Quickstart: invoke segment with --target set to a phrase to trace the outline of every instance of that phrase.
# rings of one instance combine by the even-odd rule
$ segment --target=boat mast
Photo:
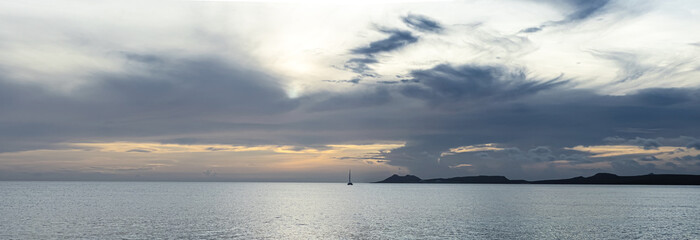
[[[348,181],[348,183],[351,183],[351,170],[349,170]]]

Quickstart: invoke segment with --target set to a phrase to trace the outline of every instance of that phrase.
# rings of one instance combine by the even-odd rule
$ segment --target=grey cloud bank
[[[567,159],[573,151],[564,149],[577,145],[630,144],[646,149],[655,149],[666,145],[650,138],[700,135],[696,122],[700,117],[700,92],[696,89],[649,89],[624,96],[606,96],[587,91],[566,89],[565,80],[538,80],[529,78],[525,73],[500,66],[441,66],[412,72],[413,82],[394,85],[381,85],[340,93],[320,93],[296,99],[288,98],[277,84],[266,75],[254,71],[238,70],[214,60],[196,60],[174,61],[161,57],[167,63],[157,66],[146,76],[109,76],[79,89],[76,94],[60,95],[47,92],[36,86],[2,81],[2,149],[6,152],[55,147],[57,143],[83,140],[94,141],[153,139],[164,142],[175,136],[190,136],[194,143],[247,144],[288,144],[301,145],[336,144],[345,142],[386,140],[407,141],[406,146],[383,154],[388,164],[404,167],[414,173],[429,177],[470,173],[499,174],[517,177],[561,176],[580,172],[551,170],[551,173],[523,170],[521,164]],[[492,142],[527,150],[485,154],[459,154],[440,158],[440,154],[451,148]],[[638,166],[624,159],[612,166],[621,171],[633,173],[670,171],[649,166]],[[619,128],[660,129],[664,131],[644,134],[620,132]],[[674,146],[697,147],[694,141],[689,140]],[[580,160],[589,163],[608,159],[586,158],[584,153]],[[449,168],[458,164],[470,164],[469,170]],[[676,172],[695,171],[678,165]],[[208,134],[224,132],[229,135],[212,137]],[[589,169],[584,173],[597,171]]]

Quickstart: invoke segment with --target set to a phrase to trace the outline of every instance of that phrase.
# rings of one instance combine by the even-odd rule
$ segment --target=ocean
[[[239,183],[217,182],[12,182],[0,182],[0,239],[700,239],[700,187],[688,186],[560,185],[439,184],[382,184],[356,183],[353,187],[340,183]]]

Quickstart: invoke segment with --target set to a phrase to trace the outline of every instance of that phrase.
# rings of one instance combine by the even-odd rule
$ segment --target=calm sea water
[[[237,239],[508,239],[700,239],[700,188],[673,186],[593,186],[571,185],[517,185],[357,184],[349,187],[341,183],[203,183],[159,182],[0,182],[0,239]]]

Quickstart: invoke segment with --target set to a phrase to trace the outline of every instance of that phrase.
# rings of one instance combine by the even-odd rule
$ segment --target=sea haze
[[[245,183],[129,182],[0,182],[0,239],[216,239],[221,238],[244,239],[453,239],[477,238],[486,239],[700,239],[700,188],[692,186],[511,185],[489,184],[358,184],[349,187],[342,183]]]

